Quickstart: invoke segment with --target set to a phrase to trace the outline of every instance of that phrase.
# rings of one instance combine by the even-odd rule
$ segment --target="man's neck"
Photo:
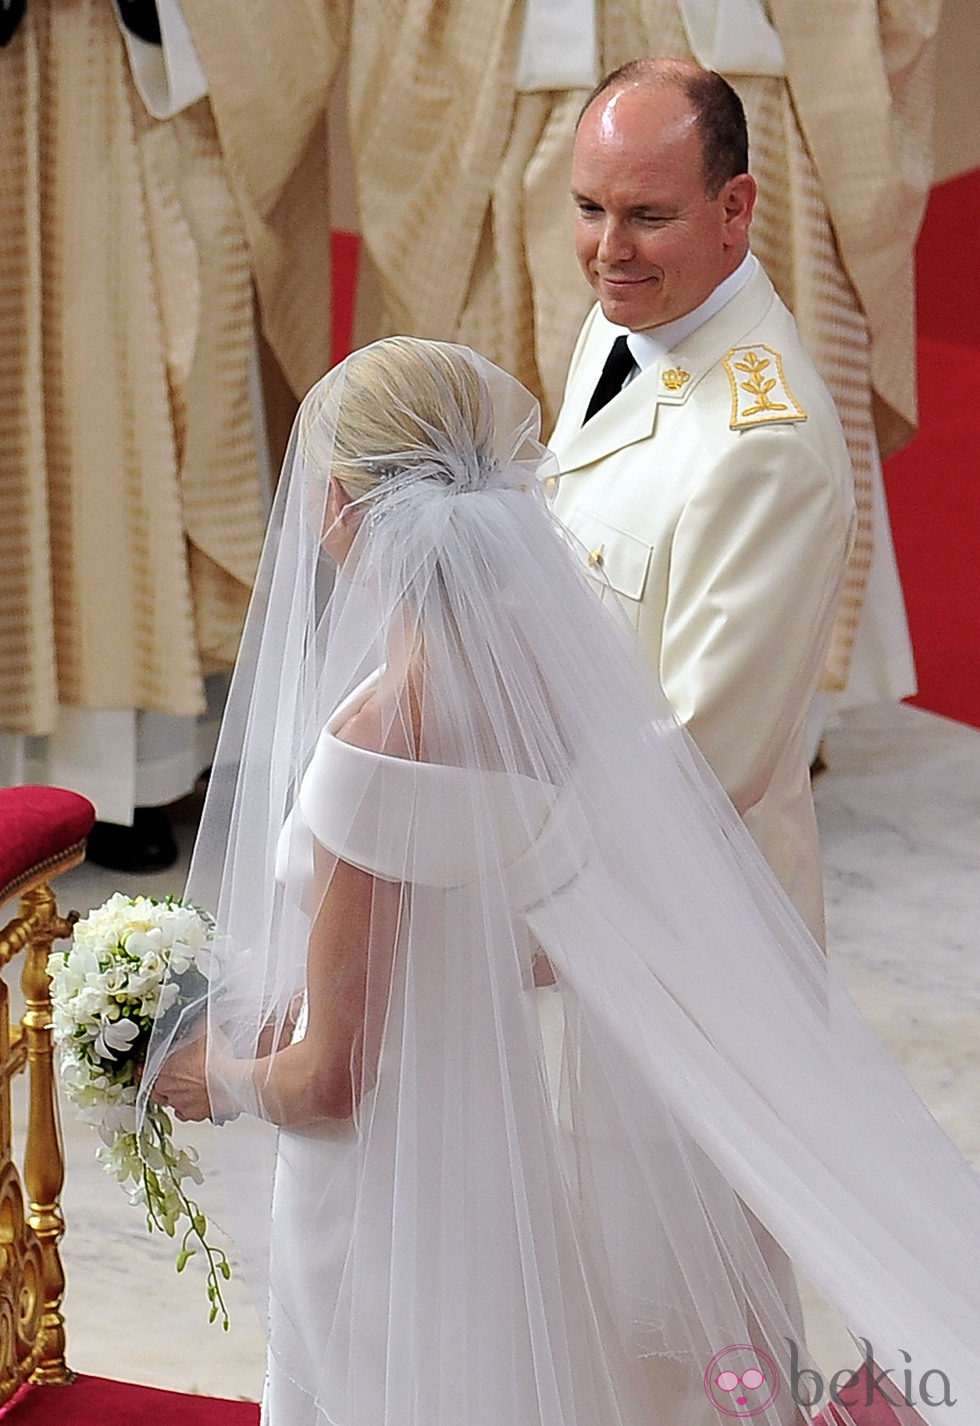
[[[758,267],[758,260],[748,251],[738,267],[718,284],[704,301],[692,311],[670,322],[648,330],[627,334],[627,341],[630,351],[641,370],[657,361],[724,308],[749,281]]]

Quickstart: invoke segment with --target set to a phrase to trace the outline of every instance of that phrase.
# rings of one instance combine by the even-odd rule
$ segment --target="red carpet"
[[[980,728],[980,327],[980,169],[938,186],[932,193],[917,248],[920,431],[907,449],[887,462],[884,479],[918,671],[919,693],[911,703]]]
[[[80,1376],[69,1386],[27,1387],[0,1411],[1,1426],[257,1426],[260,1408],[254,1403],[188,1395],[88,1376]]]
[[[182,1394],[82,1375],[69,1387],[28,1387],[5,1408],[0,1409],[2,1426],[258,1426],[259,1410],[258,1404]],[[840,1392],[840,1399],[850,1407],[855,1422],[862,1426],[899,1426],[899,1419],[878,1391],[868,1392],[863,1367]],[[813,1426],[840,1426],[841,1416],[829,1402]],[[906,1408],[902,1420],[920,1420],[919,1416]]]

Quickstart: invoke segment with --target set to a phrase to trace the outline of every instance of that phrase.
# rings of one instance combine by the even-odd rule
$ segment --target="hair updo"
[[[479,488],[495,466],[493,454],[493,407],[487,383],[470,356],[460,348],[412,337],[394,336],[358,350],[312,389],[304,400],[300,418],[300,440],[308,461],[320,477],[332,475],[352,498],[368,496],[388,479],[415,474],[458,489]]]

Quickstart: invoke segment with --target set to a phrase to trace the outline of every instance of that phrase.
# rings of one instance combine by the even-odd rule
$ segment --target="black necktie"
[[[156,0],[118,0],[120,17],[129,31],[146,42],[158,45],[162,44],[162,38]]]
[[[628,347],[626,335],[620,335],[615,339],[589,403],[583,422],[585,424],[622,389],[627,379],[637,369],[637,364]]]

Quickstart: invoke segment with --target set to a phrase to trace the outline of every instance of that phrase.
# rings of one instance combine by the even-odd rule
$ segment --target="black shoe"
[[[138,808],[134,810],[133,826],[100,821],[95,822],[87,842],[87,860],[106,869],[139,874],[166,870],[174,865],[178,856],[178,848],[173,836],[169,818],[160,807]]]

